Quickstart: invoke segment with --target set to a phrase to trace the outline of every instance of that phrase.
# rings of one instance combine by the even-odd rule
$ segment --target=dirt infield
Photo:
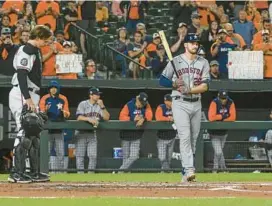
[[[180,183],[176,184],[168,183],[107,183],[103,182],[87,183],[78,183],[54,182],[44,183],[18,184],[2,182],[0,184],[0,197],[42,197],[46,198],[55,197],[97,197],[105,196],[118,197],[139,197],[146,198],[151,197],[158,198],[191,197],[200,198],[215,197],[219,198],[224,197],[243,197],[272,198],[272,183],[192,183],[188,184]]]

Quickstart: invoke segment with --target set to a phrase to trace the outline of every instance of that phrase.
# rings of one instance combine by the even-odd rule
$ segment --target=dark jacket
[[[144,19],[144,13],[146,13],[148,12],[148,2],[146,1],[142,1],[140,0],[138,1],[139,5],[139,19],[142,20]],[[129,12],[131,7],[131,2],[129,1],[122,1],[120,4],[120,8],[123,13],[124,13],[124,9],[127,8],[128,12],[127,13],[129,16]],[[128,21],[128,16],[126,17],[127,19]],[[145,9],[145,12],[144,11]]]

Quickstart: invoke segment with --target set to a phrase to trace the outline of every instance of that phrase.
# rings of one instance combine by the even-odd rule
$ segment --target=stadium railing
[[[100,123],[98,128],[93,128],[89,123],[73,120],[62,122],[47,122],[44,130],[41,135],[41,143],[40,160],[41,172],[48,172],[49,170],[48,164],[49,160],[48,147],[48,129],[53,130],[65,129],[76,130],[95,130],[93,129],[104,131],[133,130],[142,129],[146,131],[153,130],[151,131],[162,130],[169,130],[173,129],[171,123],[163,122],[147,122],[140,128],[137,129],[134,122],[123,122],[115,120]],[[196,151],[196,169],[200,172],[212,170],[211,165],[211,159],[205,157],[208,149],[204,150],[211,141],[204,141],[203,134],[205,130],[219,129],[230,130],[267,130],[271,128],[272,124],[270,121],[237,121],[235,122],[201,122],[201,131],[197,142]],[[264,160],[256,161],[250,158],[247,162],[245,159],[226,159],[228,171],[252,171],[257,170],[268,171],[272,171],[271,166],[268,161],[262,161]],[[134,171],[157,172],[161,171],[157,158],[152,157],[144,164],[152,164],[152,166],[145,168],[133,168],[128,171]],[[244,147],[246,145],[252,146],[256,145],[260,145],[266,148],[267,143],[261,142],[254,142],[234,141],[225,143],[230,150],[234,148],[234,145],[241,145]],[[118,171],[118,168],[114,168],[103,163],[104,167],[95,169],[98,172],[107,172]],[[171,171],[180,171],[180,160],[178,160],[179,164],[172,168]],[[76,172],[76,169],[68,169],[69,172]],[[250,166],[249,168],[244,166]],[[238,147],[239,152],[239,146]]]

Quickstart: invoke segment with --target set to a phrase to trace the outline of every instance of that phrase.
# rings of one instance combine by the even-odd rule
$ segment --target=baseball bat
[[[160,34],[161,41],[163,45],[169,60],[170,61],[174,71],[177,77],[178,79],[179,77],[179,76],[176,69],[175,64],[173,62],[173,57],[171,51],[169,47],[169,45],[165,36],[165,34],[163,30],[162,30],[160,31],[159,32],[159,36]]]

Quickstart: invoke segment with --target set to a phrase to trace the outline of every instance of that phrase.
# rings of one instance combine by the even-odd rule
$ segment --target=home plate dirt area
[[[30,197],[53,198],[90,197],[100,197],[104,196],[113,197],[129,197],[152,198],[178,198],[183,197],[190,198],[205,198],[214,197],[218,198],[229,197],[237,197],[272,198],[272,183],[235,183],[231,182],[221,183],[185,183],[175,183],[177,184],[169,183],[116,183],[113,182],[109,183],[104,182],[80,183],[57,182],[22,184],[18,184],[2,182],[0,184],[0,197]]]

